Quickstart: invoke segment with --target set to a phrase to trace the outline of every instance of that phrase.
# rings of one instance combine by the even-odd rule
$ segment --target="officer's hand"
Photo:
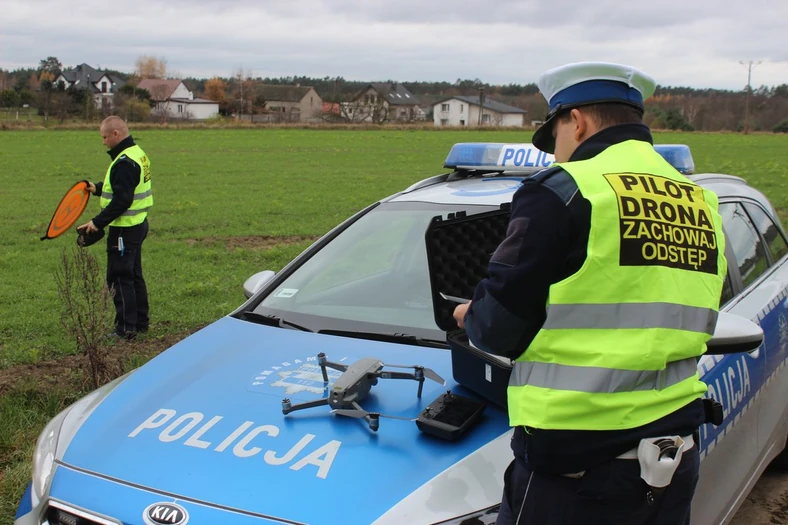
[[[87,189],[86,187],[87,192],[92,193],[90,194],[95,194],[96,190],[96,187],[94,183],[89,181],[85,181],[87,182]]]
[[[88,234],[93,232],[98,231],[98,229],[94,224],[92,220],[80,226],[76,226],[78,231],[83,231],[83,230]]]
[[[453,313],[453,317],[457,322],[459,328],[464,328],[465,322],[464,324],[464,319],[468,309],[471,303],[470,302],[466,304],[461,304],[456,307]]]

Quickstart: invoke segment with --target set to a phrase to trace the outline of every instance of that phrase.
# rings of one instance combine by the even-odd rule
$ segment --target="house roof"
[[[499,102],[485,96],[484,101],[484,108],[492,110],[501,113],[515,113],[524,114],[528,111]],[[470,104],[478,106],[480,105],[479,96],[453,96],[451,97],[447,97],[435,103],[436,104],[442,103],[451,100],[460,100]]]
[[[66,81],[71,85],[75,85],[77,89],[87,86],[90,91],[96,93],[101,92],[100,87],[96,86],[94,82],[97,82],[104,76],[108,77],[115,86],[110,86],[110,91],[116,90],[124,85],[126,82],[116,75],[112,75],[100,70],[96,69],[84,63],[77,66],[73,70],[62,71],[61,74]]]
[[[186,98],[171,98],[170,101],[181,103],[190,104],[218,104],[218,102],[209,99],[197,98],[190,99]]]
[[[418,98],[415,96],[400,83],[370,83],[354,99],[360,98],[363,94],[371,88],[378,92],[390,105],[417,105],[419,102]]]
[[[175,79],[142,79],[136,87],[147,90],[151,95],[151,99],[155,101],[164,101],[170,98],[177,88],[181,85],[182,81]]]
[[[278,85],[264,84],[259,86],[259,94],[268,102],[300,102],[304,97],[313,87],[310,86]]]

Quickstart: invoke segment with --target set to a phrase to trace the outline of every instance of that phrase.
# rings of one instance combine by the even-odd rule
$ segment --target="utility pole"
[[[480,108],[477,126],[481,126],[483,122],[483,118],[482,118],[484,111],[484,87],[482,86],[480,87],[479,88],[479,98]]]
[[[749,107],[751,91],[751,75],[753,67],[760,65],[763,61],[756,61],[750,60],[748,61],[740,61],[739,63],[742,65],[746,65],[748,69],[748,78],[746,92],[745,107],[744,124],[743,128],[746,135],[749,131],[749,126],[750,122],[749,115]]]

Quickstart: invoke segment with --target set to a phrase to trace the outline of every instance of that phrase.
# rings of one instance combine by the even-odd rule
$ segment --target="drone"
[[[294,411],[326,405],[330,406],[335,414],[366,420],[372,432],[378,430],[380,417],[414,421],[415,418],[385,415],[364,410],[359,403],[369,394],[371,387],[377,384],[379,378],[390,379],[408,379],[418,381],[417,397],[421,398],[425,377],[443,385],[447,384],[444,379],[431,369],[418,365],[394,365],[386,364],[375,358],[362,358],[349,365],[328,361],[325,354],[321,352],[317,356],[324,383],[328,385],[327,367],[342,372],[332,386],[327,397],[293,405],[288,397],[282,400],[282,412],[286,415]],[[413,373],[383,370],[384,367],[395,368],[413,368]]]

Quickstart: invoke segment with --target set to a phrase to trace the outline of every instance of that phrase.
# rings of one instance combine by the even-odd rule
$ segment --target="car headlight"
[[[32,486],[31,497],[32,507],[36,508],[48,492],[57,459],[61,457],[79,428],[106,396],[122,381],[133,372],[130,372],[110,382],[84,397],[55,416],[46,426],[39,437],[33,459]]]
[[[49,487],[54,469],[58,442],[63,422],[71,408],[69,408],[60,413],[47,424],[40,436],[38,440],[33,459],[33,469],[31,499],[34,509],[38,504],[46,493]]]

